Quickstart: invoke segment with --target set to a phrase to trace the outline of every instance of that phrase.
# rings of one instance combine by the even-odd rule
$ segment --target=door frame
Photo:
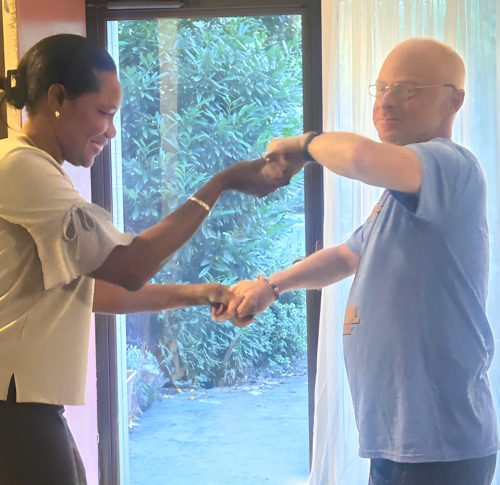
[[[106,48],[106,23],[113,20],[183,17],[205,17],[245,15],[300,14],[303,18],[303,115],[305,131],[322,129],[321,12],[321,0],[186,0],[184,6],[177,8],[162,7],[143,9],[140,0],[128,3],[129,8],[116,10],[108,7],[121,2],[105,0],[86,0],[87,36]],[[99,438],[99,482],[108,485],[119,485],[119,436],[117,378],[117,356],[115,351],[117,339],[116,322],[113,316],[96,314],[97,406]],[[323,247],[323,169],[318,163],[307,164],[304,171],[305,246],[307,256]],[[314,403],[321,294],[321,290],[308,290],[306,294],[307,310],[307,344],[309,407],[309,448],[311,459],[314,416]],[[108,144],[91,170],[92,188],[92,201],[112,213],[111,168],[111,152]],[[147,4],[157,3],[167,5],[172,2],[157,0],[148,0]]]

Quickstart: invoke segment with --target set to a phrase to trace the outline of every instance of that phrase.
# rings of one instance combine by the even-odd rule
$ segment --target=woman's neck
[[[45,118],[36,115],[31,117],[29,117],[23,126],[21,132],[28,140],[32,145],[46,152],[54,158],[61,166],[64,160],[52,128]]]

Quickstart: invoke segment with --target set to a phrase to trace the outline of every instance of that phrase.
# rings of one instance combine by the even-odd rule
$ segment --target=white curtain
[[[395,44],[409,37],[432,37],[454,46],[464,59],[467,67],[466,101],[455,123],[454,139],[472,150],[481,162],[488,182],[488,211],[491,247],[490,280],[488,310],[497,345],[500,338],[500,62],[500,20],[500,0],[322,0],[324,103],[324,130],[350,131],[377,139],[371,118],[372,101],[366,87],[372,83],[385,56]],[[342,343],[342,321],[345,304],[351,281],[346,281],[323,290],[319,340],[312,470],[309,485],[367,485],[369,462],[358,457],[358,438],[344,365]],[[325,173],[325,247],[345,241],[353,230],[364,221],[378,199],[381,190]],[[497,346],[497,355],[490,371],[490,379],[500,416],[500,345]],[[500,471],[494,483],[500,485]]]

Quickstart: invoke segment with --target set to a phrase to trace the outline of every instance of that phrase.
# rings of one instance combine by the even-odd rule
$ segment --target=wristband
[[[302,153],[306,161],[315,161],[314,157],[311,156],[308,149],[310,144],[314,138],[322,134],[322,132],[316,131],[313,131],[309,132],[304,142]]]
[[[278,300],[280,295],[280,292],[278,286],[273,283],[267,278],[261,275],[259,275],[257,280],[264,281],[270,286],[273,291],[275,298],[275,300]]]

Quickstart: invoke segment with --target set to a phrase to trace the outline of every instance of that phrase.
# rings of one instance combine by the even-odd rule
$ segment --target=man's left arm
[[[358,180],[368,184],[407,193],[417,193],[420,189],[422,177],[422,167],[415,152],[403,146],[377,142],[356,134],[344,132],[327,132],[314,137],[308,145],[307,150],[313,159],[328,169],[339,175]],[[304,148],[308,133],[299,136],[275,139],[270,142],[267,152],[270,160],[281,161],[299,160],[303,158]]]

